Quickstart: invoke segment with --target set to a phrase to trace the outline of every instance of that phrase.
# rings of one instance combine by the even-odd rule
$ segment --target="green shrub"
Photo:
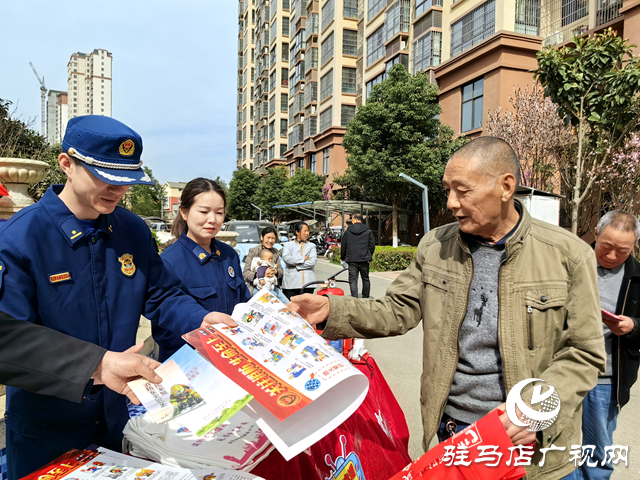
[[[372,261],[370,264],[371,271],[378,271],[382,272],[389,271],[401,271],[406,269],[411,263],[416,256],[417,247],[402,247],[394,248],[390,246],[376,246]],[[340,265],[340,249],[336,247],[334,255],[330,262]]]

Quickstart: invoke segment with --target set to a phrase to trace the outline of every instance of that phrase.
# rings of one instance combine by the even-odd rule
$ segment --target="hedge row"
[[[376,246],[372,261],[370,265],[371,271],[401,271],[406,269],[414,259],[418,247],[402,247],[394,248],[390,246]],[[331,260],[331,263],[340,264],[341,253],[339,248],[334,248],[335,253]]]

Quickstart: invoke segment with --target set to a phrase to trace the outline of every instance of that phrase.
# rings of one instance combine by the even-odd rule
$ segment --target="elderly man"
[[[592,456],[598,462],[596,466],[588,466],[586,462],[580,467],[584,479],[609,479],[614,470],[610,463],[601,464],[605,456],[604,448],[613,444],[613,433],[616,427],[618,411],[629,401],[630,390],[637,378],[640,356],[640,263],[631,256],[640,234],[640,223],[634,215],[620,211],[613,211],[604,215],[598,223],[596,231],[595,253],[598,265],[598,280],[601,308],[618,316],[616,318],[603,314],[605,346],[607,354],[606,372],[598,378],[598,384],[586,396],[583,403],[583,444],[596,446]]]
[[[527,378],[541,378],[556,388],[562,403],[557,421],[537,435],[511,423],[505,414],[501,418],[513,443],[526,445],[537,440],[536,454],[527,470],[529,479],[557,479],[573,473],[576,467],[569,462],[571,445],[580,444],[581,404],[584,395],[596,384],[598,372],[604,370],[605,355],[598,300],[595,257],[590,247],[565,230],[533,219],[514,197],[520,172],[517,159],[509,144],[497,138],[482,137],[465,145],[452,156],[446,167],[443,181],[448,198],[447,205],[458,222],[432,230],[421,240],[413,263],[389,288],[385,297],[376,300],[341,297],[299,296],[289,305],[312,323],[328,320],[323,333],[326,338],[364,337],[369,338],[403,334],[422,322],[424,334],[423,367],[421,394],[425,449],[436,432],[441,439],[475,421],[505,402],[507,392],[517,383]],[[567,450],[547,452],[543,467],[537,466],[542,457],[539,448],[553,445]],[[532,397],[528,391],[523,396],[526,401]]]

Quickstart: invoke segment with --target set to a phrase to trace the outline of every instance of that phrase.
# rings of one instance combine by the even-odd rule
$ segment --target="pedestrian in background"
[[[261,243],[257,246],[250,249],[245,259],[245,263],[243,273],[244,280],[251,286],[256,278],[256,271],[251,270],[251,266],[255,257],[259,257],[263,250],[269,250],[273,255],[273,262],[276,268],[266,268],[265,277],[272,277],[276,276],[278,285],[281,285],[284,273],[284,270],[281,264],[278,252],[274,246],[277,240],[277,232],[274,227],[268,226],[261,231],[260,235]]]
[[[295,230],[296,238],[284,245],[282,252],[282,259],[286,266],[283,279],[282,289],[285,296],[289,298],[300,294],[303,286],[308,283],[316,280],[314,269],[317,261],[317,253],[315,245],[308,241],[310,231],[308,225],[303,222],[298,222],[295,226]],[[306,288],[303,293],[313,293],[314,288]]]
[[[603,316],[603,327],[607,357],[605,374],[598,377],[598,384],[584,397],[582,417],[583,445],[595,445],[592,459],[598,463],[595,467],[586,463],[580,467],[584,480],[609,479],[613,472],[613,464],[605,462],[604,448],[613,444],[613,433],[616,429],[619,410],[629,401],[631,389],[637,378],[640,361],[640,264],[631,254],[640,236],[640,221],[631,214],[619,211],[613,211],[604,215],[598,223],[596,230],[595,254],[598,264],[598,283],[601,308],[618,316],[620,320],[613,320]]]
[[[352,216],[352,225],[348,227],[342,238],[341,251],[342,260],[346,262],[349,266],[349,279],[351,296],[358,298],[358,276],[361,276],[363,285],[362,292],[362,298],[369,298],[370,290],[369,267],[375,248],[375,242],[373,233],[369,227],[362,223],[363,219],[361,215],[357,214]]]

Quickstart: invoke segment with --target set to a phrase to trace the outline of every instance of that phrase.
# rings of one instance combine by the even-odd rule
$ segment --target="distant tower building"
[[[52,90],[48,91],[47,104],[47,129],[46,136],[48,144],[57,144],[61,142],[65,132],[68,118],[68,97],[67,92]]]
[[[68,119],[78,116],[92,114],[112,117],[112,54],[105,49],[96,49],[89,54],[79,52],[72,54],[68,64]]]

